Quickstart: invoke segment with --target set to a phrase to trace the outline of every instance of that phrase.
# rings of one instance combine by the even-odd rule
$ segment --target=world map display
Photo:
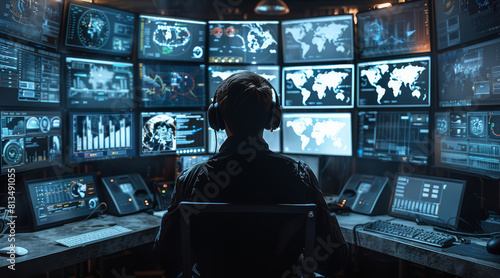
[[[209,28],[210,32],[209,37],[209,63],[261,63],[276,64],[278,57],[278,21],[268,22],[253,22],[243,21],[239,22],[223,21],[209,21]]]
[[[306,106],[312,108],[340,108],[353,107],[353,77],[354,65],[339,65],[337,66],[292,67],[283,69],[284,87],[283,91],[284,107],[293,108],[301,108]]]
[[[359,81],[358,104],[361,107],[371,107],[390,106],[394,107],[419,106],[430,106],[430,57],[422,57],[420,58],[415,58],[387,61],[383,61],[364,63],[358,64]]]
[[[351,113],[320,113],[300,114],[284,114],[283,119],[283,151],[287,153],[325,155],[352,156]]]
[[[282,22],[282,30],[284,38],[283,52],[285,62],[302,62],[334,60],[353,60],[353,19],[351,15],[344,16],[337,16],[312,19],[285,21]]]

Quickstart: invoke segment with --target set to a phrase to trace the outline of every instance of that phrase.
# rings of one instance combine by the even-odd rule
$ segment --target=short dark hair
[[[266,79],[255,73],[248,71],[241,71],[231,75],[220,83],[217,89],[215,97],[222,116],[230,131],[235,135],[239,136],[256,135],[265,128],[266,124],[271,116],[274,96],[273,87],[271,83]]]

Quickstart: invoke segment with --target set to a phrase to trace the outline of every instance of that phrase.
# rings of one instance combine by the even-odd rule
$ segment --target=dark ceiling
[[[377,4],[389,2],[397,4],[398,0],[329,0],[285,0],[290,9],[290,14],[283,16],[264,16],[256,15],[253,10],[259,0],[93,0],[93,3],[106,5],[138,13],[143,13],[162,14],[171,16],[192,18],[208,20],[213,19],[224,20],[237,20],[252,19],[256,20],[275,19],[285,19],[298,18],[310,16],[322,16],[338,14],[354,13],[367,10]]]

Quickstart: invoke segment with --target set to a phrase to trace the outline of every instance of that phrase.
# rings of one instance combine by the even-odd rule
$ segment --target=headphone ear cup
[[[225,122],[224,121],[222,115],[219,110],[218,107],[218,103],[212,103],[207,110],[208,120],[210,127],[216,131],[223,130],[226,128],[221,124]]]
[[[282,109],[280,105],[278,103],[274,108],[272,112],[273,114],[271,125],[272,130],[275,130],[279,128],[281,122],[282,114]]]

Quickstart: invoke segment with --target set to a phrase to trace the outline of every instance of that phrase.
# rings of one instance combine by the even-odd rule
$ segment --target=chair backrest
[[[179,208],[180,212],[181,232],[182,260],[184,277],[192,278],[193,263],[196,262],[202,277],[250,277],[259,272],[259,275],[253,277],[264,277],[271,272],[288,270],[297,260],[302,252],[304,258],[312,258],[315,235],[315,226],[316,204],[294,204],[260,205],[217,203],[181,202]],[[237,275],[234,270],[241,271]]]

